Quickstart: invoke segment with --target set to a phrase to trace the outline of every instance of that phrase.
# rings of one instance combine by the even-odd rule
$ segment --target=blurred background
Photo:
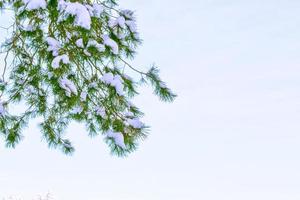
[[[55,200],[163,200],[167,199],[178,200],[254,200],[296,200],[300,199],[300,58],[299,54],[300,46],[300,0],[254,0],[250,1],[230,0],[180,0],[150,1],[126,0],[120,2],[121,7],[136,10],[140,33],[144,41],[133,64],[146,70],[154,61],[161,69],[162,77],[179,96],[173,104],[162,103],[152,94],[152,90],[145,87],[140,89],[141,95],[133,101],[147,114],[143,120],[151,126],[151,133],[148,139],[141,144],[139,149],[126,158],[111,157],[102,137],[90,139],[82,125],[73,123],[66,134],[74,143],[77,152],[72,156],[65,156],[60,151],[48,149],[34,121],[24,132],[25,138],[14,150],[5,148],[4,143],[0,139],[0,198],[12,195],[17,195],[28,199],[51,192]],[[4,26],[8,21],[8,14],[1,14],[0,24]],[[0,32],[1,41],[5,36],[5,31]]]

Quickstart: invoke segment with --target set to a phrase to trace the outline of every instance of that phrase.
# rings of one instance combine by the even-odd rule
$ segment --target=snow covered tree
[[[0,0],[0,10],[10,10],[14,16],[13,24],[5,28],[10,37],[1,45],[1,53],[4,54],[2,79],[0,85],[0,133],[4,138],[7,147],[14,147],[22,138],[22,128],[27,125],[29,120],[38,117],[42,119],[40,126],[43,137],[50,147],[59,148],[67,154],[74,152],[74,148],[69,140],[64,137],[64,132],[70,122],[74,120],[85,124],[90,136],[103,135],[113,154],[120,156],[126,155],[136,149],[140,140],[146,137],[148,128],[140,119],[143,114],[131,101],[134,96],[138,94],[137,87],[143,83],[150,83],[161,100],[169,102],[173,101],[176,96],[159,77],[159,71],[155,66],[144,72],[130,64],[130,60],[134,58],[136,47],[141,44],[136,24],[134,12],[120,9],[116,0]],[[27,106],[23,113],[14,114],[9,112],[11,106],[22,103]],[[137,74],[139,78],[129,76],[129,70]]]

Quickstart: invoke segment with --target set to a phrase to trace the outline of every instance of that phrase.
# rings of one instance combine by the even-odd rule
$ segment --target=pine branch
[[[40,125],[43,137],[50,148],[58,148],[66,154],[72,154],[75,150],[69,139],[65,138],[64,134],[70,122],[75,121],[85,124],[90,136],[94,137],[101,135],[110,148],[112,153],[119,156],[125,156],[134,151],[140,142],[147,137],[149,127],[141,121],[143,114],[139,109],[131,103],[133,97],[138,95],[139,82],[126,74],[125,66],[130,69],[141,77],[144,82],[148,82],[153,86],[155,94],[163,101],[172,102],[176,96],[161,79],[157,67],[152,67],[147,73],[133,66],[126,60],[133,59],[137,48],[141,43],[136,24],[136,19],[133,11],[120,9],[116,0],[92,1],[48,0],[36,0],[20,1],[0,0],[0,9],[12,11],[14,17],[13,24],[8,27],[0,26],[0,32],[5,30],[10,37],[2,46],[1,53],[5,53],[4,64],[0,86],[0,131],[8,147],[14,147],[23,137],[22,133],[30,119],[38,117],[44,119]],[[21,114],[14,114],[9,112],[9,108],[21,102],[26,104],[30,109]],[[124,67],[122,71],[119,67],[120,64]]]

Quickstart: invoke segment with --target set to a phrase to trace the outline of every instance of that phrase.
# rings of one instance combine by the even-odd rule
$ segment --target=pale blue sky
[[[77,150],[73,157],[67,157],[55,150],[49,150],[44,142],[40,142],[41,136],[33,122],[25,132],[25,140],[14,150],[5,149],[0,141],[0,197],[12,194],[20,194],[27,198],[50,191],[57,200],[179,200],[288,200],[300,200],[300,55],[300,27],[300,0],[254,0],[250,1],[234,0],[202,0],[170,1],[153,0],[149,1],[127,0],[122,2],[123,6],[137,11],[139,27],[144,42],[134,63],[139,66],[145,66],[154,62],[160,66],[163,77],[179,96],[173,104],[160,103],[148,88],[141,89],[141,96],[136,99],[136,104],[142,107],[146,114],[145,120],[152,126],[150,137],[142,143],[138,151],[123,159],[110,156],[108,150],[101,137],[93,139],[88,138],[83,127],[74,123],[67,133],[75,143]],[[1,24],[5,20],[1,15]]]

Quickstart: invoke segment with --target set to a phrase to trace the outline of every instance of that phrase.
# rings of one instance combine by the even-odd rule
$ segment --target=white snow
[[[30,85],[26,88],[26,92],[28,92],[30,94],[36,94],[37,93],[35,89],[32,85]]]
[[[101,78],[101,82],[102,81],[107,84],[109,84],[113,81],[114,77],[114,76],[110,71],[109,73],[105,73]]]
[[[122,28],[125,28],[125,23],[126,21],[124,17],[122,16],[120,16],[116,19],[110,19],[109,24],[110,27],[112,28],[116,26],[118,26]]]
[[[91,56],[91,52],[90,54],[87,49],[84,49],[84,54],[88,56]]]
[[[91,6],[89,5],[85,5],[89,12],[91,17],[95,17],[100,18],[102,13],[103,13],[104,9],[102,5],[100,4],[95,3]]]
[[[26,6],[26,10],[30,11],[32,10],[41,9],[39,8],[45,9],[47,5],[45,0],[23,0],[23,2]]]
[[[48,46],[47,51],[52,52],[53,57],[54,56],[57,56],[58,54],[58,52],[61,47],[60,43],[59,42],[59,41],[54,38],[50,37],[47,37],[46,39],[46,43],[47,41],[49,48]]]
[[[77,89],[74,83],[65,77],[63,78],[61,78],[59,82],[61,88],[62,88],[66,91],[66,95],[69,97],[70,97],[72,93],[76,95],[78,94]]]
[[[129,27],[130,31],[134,33],[137,32],[137,26],[135,22],[136,21],[130,20],[128,20],[125,22],[128,27]]]
[[[134,32],[133,34],[135,39],[140,39],[140,36],[138,32]]]
[[[131,112],[125,112],[124,115],[126,117],[133,117],[135,115]]]
[[[117,32],[119,33],[116,33],[117,37],[121,40],[123,40],[126,36],[126,34],[121,32]]]
[[[83,109],[81,106],[76,106],[76,108],[75,106],[71,112],[73,114],[78,114],[82,113]]]
[[[125,149],[126,149],[126,146],[124,142],[124,137],[122,133],[120,132],[116,132],[109,130],[111,131],[109,131],[106,133],[108,138],[110,138],[114,139],[114,140],[116,144],[117,145],[122,148]]]
[[[25,31],[32,32],[36,30],[37,28],[38,27],[33,27],[35,26],[28,24],[30,25],[24,26],[21,28]]]
[[[102,5],[100,4],[94,3],[93,6],[94,10],[93,14],[95,14],[92,16],[97,17],[101,17],[99,16],[103,13],[104,9]]]
[[[126,21],[124,17],[123,16],[119,16],[121,17],[118,17],[116,21],[117,21],[118,26],[122,27],[120,28],[125,28],[125,23]]]
[[[70,32],[66,32],[67,39],[70,40],[72,38],[72,34]]]
[[[104,108],[99,106],[95,108],[96,114],[102,117],[103,118],[107,117],[106,116],[106,112]]]
[[[2,102],[0,102],[0,114],[1,116],[5,115],[5,109]]]
[[[76,46],[80,48],[84,48],[83,39],[79,39],[75,42],[76,44]]]
[[[124,88],[123,81],[120,75],[115,75],[115,76],[110,72],[105,74],[100,78],[101,80],[101,81],[105,83],[114,87],[115,87],[117,93],[121,96],[125,95],[124,94]]]
[[[161,88],[167,88],[167,87],[166,83],[162,82],[160,82],[159,85]]]
[[[60,10],[65,12],[65,14],[75,16],[75,25],[86,29],[90,29],[91,27],[91,17],[87,7],[80,3],[76,2],[65,2],[64,0],[60,0],[59,3],[59,8]]]
[[[47,72],[47,76],[49,80],[50,79],[53,77],[53,73],[51,72]]]
[[[86,7],[91,17],[93,16],[94,8],[91,6],[87,4],[83,5]]]
[[[82,102],[85,102],[87,97],[87,92],[83,91],[82,91],[80,95],[80,98]]]
[[[121,96],[125,95],[124,94],[124,87],[122,78],[118,75],[116,75],[111,83],[111,85],[115,87],[117,93]]]
[[[97,86],[97,82],[93,81],[95,82],[91,82],[88,87],[91,88],[96,88]]]
[[[118,54],[119,50],[118,44],[107,35],[103,35],[102,37],[103,41],[104,44],[112,49],[113,54]]]
[[[103,44],[99,44],[96,40],[89,40],[88,45],[87,43],[87,47],[89,47],[93,46],[100,52],[104,52],[105,50],[105,46]]]
[[[127,122],[129,125],[137,129],[139,129],[143,127],[144,125],[139,119],[135,118],[133,119],[128,119]]]
[[[58,56],[53,59],[51,66],[55,69],[57,69],[59,66],[61,61],[63,62],[61,63],[67,64],[71,63],[70,62],[68,55],[64,54],[59,56]]]

